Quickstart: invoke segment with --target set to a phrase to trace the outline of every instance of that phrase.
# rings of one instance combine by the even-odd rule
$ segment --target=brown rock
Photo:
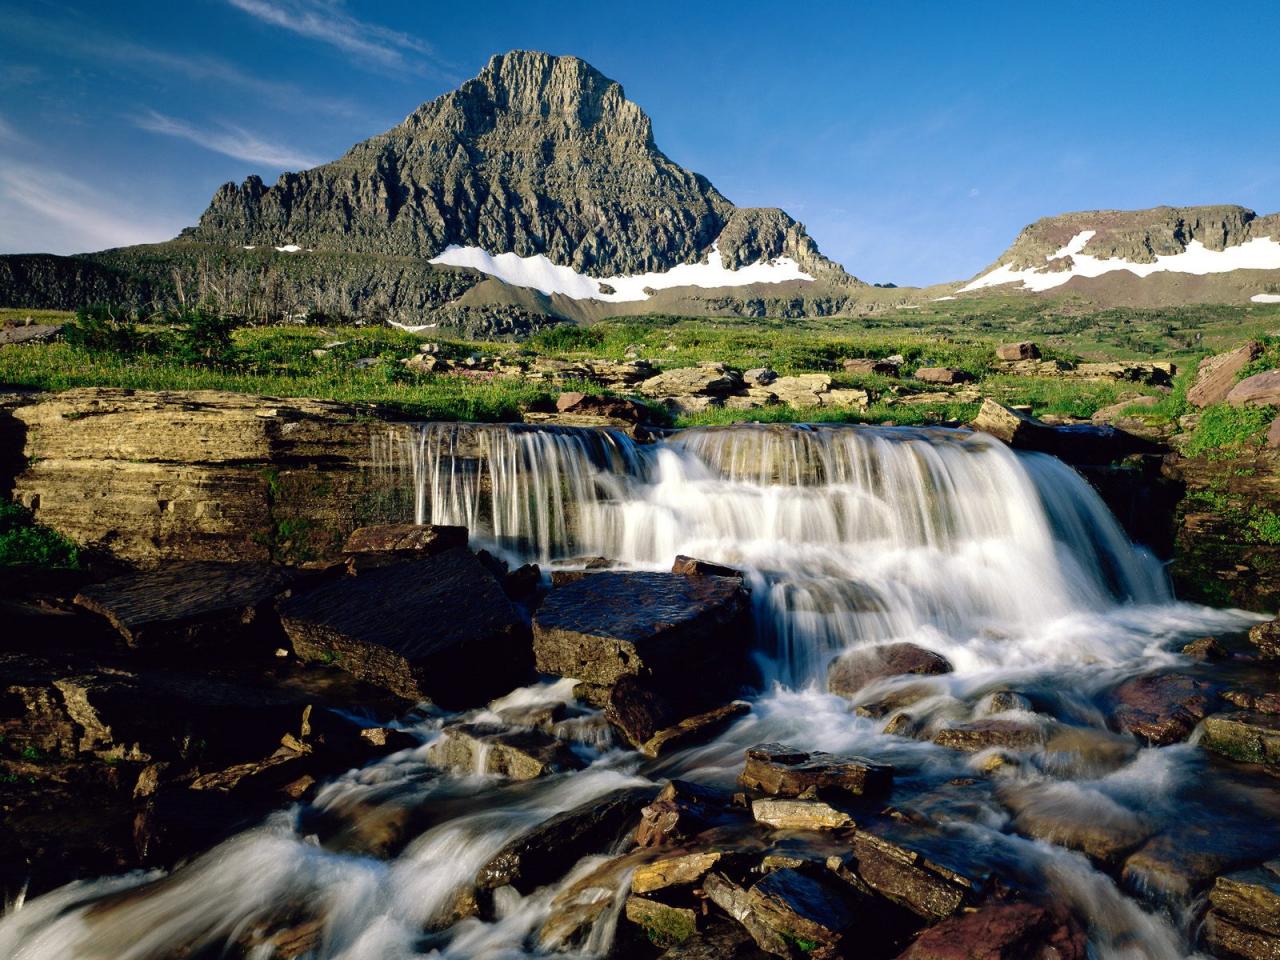
[[[1162,746],[1184,741],[1212,709],[1217,698],[1211,684],[1182,674],[1164,674],[1138,677],[1122,684],[1112,695],[1116,705],[1111,717],[1117,728],[1132,733],[1151,745]]]
[[[779,743],[766,743],[750,748],[746,754],[746,763],[738,782],[746,789],[766,793],[772,796],[796,797],[813,792],[852,796],[877,795],[887,792],[892,782],[894,768],[861,757],[841,756],[817,752],[803,752]]]
[[[1041,356],[1040,350],[1035,343],[1028,341],[1004,344],[997,347],[995,352],[998,359],[1005,361],[1039,360]]]
[[[656,758],[712,738],[742,716],[750,713],[751,705],[745,701],[737,700],[724,705],[680,720],[671,726],[658,730],[639,746],[640,752],[646,756]]]
[[[723,790],[680,780],[671,780],[642,811],[635,837],[636,843],[643,848],[673,842],[685,842],[714,826],[745,819],[745,812],[732,808],[732,795]]]
[[[947,918],[978,898],[986,879],[956,870],[928,858],[911,846],[909,840],[861,831],[855,835],[851,853],[829,858],[827,864],[829,870],[851,882],[860,883],[927,920],[933,922]]]
[[[1273,860],[1255,869],[1235,873],[1217,878],[1209,893],[1209,900],[1214,913],[1233,922],[1266,933],[1277,939],[1276,945],[1280,947],[1280,860]]]
[[[1268,370],[1240,381],[1233,386],[1226,397],[1226,402],[1233,406],[1280,406],[1280,370]]]
[[[816,958],[839,956],[841,944],[858,919],[848,895],[836,885],[793,869],[781,869],[771,873],[751,887],[747,894],[745,905],[757,923],[776,933],[789,943],[800,945],[803,953]],[[761,948],[770,949],[764,942]]]
[[[1221,698],[1242,710],[1264,714],[1275,715],[1280,715],[1280,692],[1265,691],[1261,693],[1239,689],[1222,691]]]
[[[1273,620],[1253,626],[1249,631],[1248,636],[1249,642],[1258,649],[1258,654],[1262,659],[1271,660],[1280,659],[1280,617]]]
[[[674,906],[658,901],[634,895],[625,900],[625,918],[644,929],[649,941],[656,946],[664,948],[683,943],[696,935],[698,916],[691,908]]]
[[[1206,748],[1234,760],[1280,767],[1280,716],[1239,712],[1211,716],[1204,720],[1201,744]]]
[[[923,382],[942,385],[954,385],[972,381],[977,378],[966,371],[957,368],[943,367],[921,367],[915,372],[914,378]]]
[[[940,655],[911,643],[900,642],[883,645],[858,648],[840,655],[829,664],[827,683],[829,691],[847,697],[852,697],[873,682],[891,677],[905,675],[937,675],[951,672],[953,668],[949,661]]]
[[[1048,733],[1038,725],[1000,718],[991,718],[950,726],[938,731],[933,738],[934,743],[952,749],[967,752],[977,752],[994,747],[999,747],[1012,750],[1031,750],[1044,747],[1048,739]]]
[[[1060,918],[1041,907],[1026,903],[995,903],[983,907],[975,912],[948,919],[926,930],[900,955],[899,960],[1086,960],[1088,953],[1087,937],[1082,929],[1072,921]]]
[[[1187,393],[1187,401],[1196,407],[1202,408],[1224,401],[1235,385],[1237,375],[1250,363],[1263,353],[1263,345],[1256,341],[1250,341],[1230,351],[1206,358],[1200,362],[1195,382]]]
[[[658,419],[654,411],[646,405],[637,401],[623,398],[592,395],[586,395],[579,392],[566,392],[560,394],[556,402],[557,413],[600,419],[625,424],[652,424]]]
[[[1210,662],[1222,661],[1230,658],[1230,653],[1215,637],[1207,636],[1191,641],[1182,648],[1183,655],[1199,660]]]
[[[1204,944],[1215,956],[1229,958],[1233,960],[1276,960],[1280,955],[1280,938],[1247,926],[1233,922],[1211,910],[1205,918],[1202,936]]]
[[[842,367],[847,374],[862,375],[874,374],[888,376],[897,376],[899,368],[897,364],[884,360],[868,358],[852,358],[843,360]]]
[[[775,829],[819,831],[851,829],[855,826],[855,821],[848,813],[822,801],[780,798],[762,798],[752,802],[753,817],[758,822]]]
[[[478,705],[516,686],[529,669],[527,629],[495,578],[468,550],[456,548],[419,560],[402,561],[355,576],[338,578],[280,603],[280,618],[298,656],[305,661],[332,663],[355,676],[411,700],[429,699],[449,708]]]
[[[346,553],[389,553],[410,556],[432,555],[457,547],[466,547],[468,540],[468,530],[464,527],[423,524],[382,524],[358,528],[349,535],[343,548]]]
[[[697,883],[712,869],[727,856],[722,850],[709,850],[660,858],[652,862],[638,865],[632,873],[631,892],[638,894],[646,894],[675,887],[687,887]]]
[[[579,769],[584,765],[566,743],[544,732],[534,729],[506,729],[494,725],[478,724],[464,724],[446,728],[438,739],[429,746],[427,756],[431,765],[462,774],[495,774],[517,780],[533,779],[552,773]]]
[[[1150,839],[1126,860],[1121,876],[1126,887],[1143,892],[1146,896],[1171,904],[1184,904],[1220,875],[1256,864],[1280,853],[1280,830],[1273,821],[1257,819],[1256,815],[1241,816],[1225,812],[1209,824],[1174,821],[1164,831]]]
[[[695,576],[711,576],[728,577],[742,579],[744,575],[741,571],[731,567],[682,555],[678,555],[673,563],[672,569],[673,573]]]

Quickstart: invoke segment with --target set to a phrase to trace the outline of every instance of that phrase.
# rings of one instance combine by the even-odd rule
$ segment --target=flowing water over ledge
[[[592,763],[586,770],[516,785],[488,777],[436,776],[426,767],[423,749],[403,752],[331,782],[309,807],[286,810],[165,878],[134,876],[72,885],[28,903],[0,923],[0,956],[150,960],[187,947],[213,954],[267,918],[298,910],[323,922],[320,956],[328,958],[507,957],[542,952],[537,935],[554,897],[601,859],[582,864],[559,884],[524,896],[501,889],[493,923],[470,919],[439,930],[457,892],[509,838],[552,814],[618,788],[679,775],[707,783],[732,784],[746,747],[767,740],[885,760],[899,768],[894,805],[932,802],[963,850],[1087,916],[1098,957],[1179,957],[1191,955],[1186,902],[1174,896],[1158,911],[1075,853],[1012,833],[1008,808],[980,791],[945,813],[954,778],[975,776],[975,757],[881,731],[883,722],[854,714],[846,700],[825,693],[825,668],[836,652],[859,645],[907,639],[947,656],[956,672],[927,679],[930,694],[911,708],[920,726],[981,716],[986,693],[1015,689],[1036,703],[1035,720],[1109,738],[1096,696],[1125,677],[1182,660],[1175,651],[1193,636],[1243,628],[1253,617],[1176,603],[1157,559],[1128,540],[1092,489],[1075,472],[1046,455],[1015,453],[984,435],[951,430],[854,427],[744,427],[693,429],[647,446],[608,430],[431,424],[390,433],[378,441],[374,456],[419,522],[466,525],[477,543],[524,561],[603,555],[633,569],[667,569],[678,552],[746,570],[756,608],[757,648],[766,681],[749,714],[714,742],[656,761],[587,737],[575,747]],[[1102,820],[1138,817],[1153,825],[1200,820],[1211,826],[1223,809],[1274,821],[1270,792],[1235,781],[1206,790],[1213,762],[1193,745],[1125,751],[1122,759],[1089,763],[1081,754],[1031,753],[1002,773],[1005,789],[1036,789],[1039,804]],[[348,814],[367,823],[409,809],[434,810],[424,831],[386,860],[315,836],[315,814]],[[511,694],[522,703],[570,699],[572,684],[560,680]],[[618,913],[600,919],[579,954],[607,953]],[[435,715],[413,727],[429,743],[445,718]]]

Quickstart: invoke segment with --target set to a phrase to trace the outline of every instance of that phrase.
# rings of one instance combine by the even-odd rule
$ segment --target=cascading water
[[[1240,628],[1247,618],[1175,603],[1157,560],[1131,545],[1093,490],[1070,469],[1048,456],[1015,453],[983,435],[942,429],[747,426],[688,430],[652,444],[638,444],[619,432],[580,429],[431,424],[396,431],[379,440],[374,458],[420,522],[465,525],[475,541],[522,560],[551,561],[601,555],[631,568],[667,569],[678,552],[745,569],[756,604],[761,659],[772,682],[745,718],[713,742],[653,763],[601,741],[578,746],[594,760],[587,770],[514,787],[490,777],[428,777],[422,750],[407,751],[335,780],[312,803],[313,812],[373,819],[402,808],[439,807],[436,822],[390,859],[376,859],[310,836],[304,810],[285,811],[162,880],[139,876],[77,884],[36,899],[0,922],[0,956],[148,960],[223,946],[303,902],[320,921],[324,934],[311,955],[324,958],[509,957],[559,950],[599,956],[608,948],[616,907],[577,948],[542,942],[537,935],[556,897],[592,867],[586,861],[564,881],[524,897],[504,889],[491,923],[469,918],[441,930],[455,894],[502,843],[532,823],[620,786],[678,775],[727,785],[739,768],[745,746],[781,739],[802,748],[861,753],[891,762],[922,792],[973,772],[968,755],[882,732],[882,722],[853,714],[846,701],[820,692],[827,663],[841,649],[909,639],[950,658],[956,672],[929,680],[931,693],[914,708],[919,723],[981,715],[984,693],[1006,687],[1035,693],[1038,707],[1089,730],[1104,726],[1089,695],[1111,681],[1175,659],[1176,641],[1199,633]],[[1078,854],[1014,835],[1005,809],[993,804],[954,829],[986,854],[1001,857],[1091,922],[1091,944],[1098,957],[1166,958],[1191,953],[1180,913],[1161,915],[1141,906]],[[1145,817],[1192,816],[1194,783],[1204,762],[1192,747],[1137,751],[1133,759],[1096,770],[1034,758],[1008,776],[1017,788],[1054,790],[1050,800],[1105,812],[1140,810]],[[570,685],[557,682],[514,693],[519,703],[568,698]],[[442,723],[439,717],[416,728],[430,742]],[[625,888],[625,872],[607,882]]]

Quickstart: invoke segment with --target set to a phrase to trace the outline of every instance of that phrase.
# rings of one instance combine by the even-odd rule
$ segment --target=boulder
[[[765,367],[763,368],[754,368],[746,371],[743,375],[744,382],[748,385],[754,387],[767,387],[778,379],[778,374],[770,368]]]
[[[1040,350],[1036,344],[1029,341],[1023,341],[1012,343],[1002,344],[996,348],[995,354],[998,359],[1004,361],[1016,361],[1039,360],[1041,356]]]
[[[292,583],[294,576],[283,568],[257,563],[230,563],[196,561],[171,563],[150,572],[126,575],[83,587],[74,600],[77,605],[105,617],[118,631],[130,648],[173,657],[187,657],[194,649],[207,648],[225,652],[228,647],[255,644],[270,654],[278,644],[278,624],[271,609],[272,600]]]
[[[1150,745],[1163,746],[1185,741],[1196,727],[1212,710],[1217,698],[1211,684],[1183,674],[1170,674],[1140,676],[1122,684],[1111,694],[1115,705],[1111,719],[1116,728],[1131,733]]]
[[[853,929],[858,918],[848,894],[834,883],[788,868],[774,871],[749,888],[744,904],[757,924],[781,936],[783,940],[798,947],[803,954],[816,958],[840,956],[841,942]],[[762,948],[774,952],[764,943],[759,943]],[[754,925],[746,925],[751,932]]]
[[[682,555],[678,555],[674,560],[672,568],[673,573],[695,576],[716,576],[742,579],[744,575],[742,571],[728,566]]]
[[[1256,341],[1250,341],[1230,351],[1205,358],[1200,362],[1195,381],[1187,393],[1187,401],[1195,407],[1202,408],[1224,401],[1234,386],[1239,373],[1263,353],[1263,345]]]
[[[632,895],[625,901],[625,918],[643,929],[650,943],[662,949],[683,943],[696,935],[698,916],[692,908],[674,906],[644,897]]]
[[[1257,650],[1259,657],[1266,660],[1280,660],[1280,617],[1254,626],[1248,631],[1248,640]]]
[[[752,802],[752,815],[757,822],[775,829],[818,831],[852,829],[856,822],[848,813],[822,801],[780,798],[762,798]]]
[[[941,385],[955,385],[976,380],[974,376],[966,371],[957,368],[947,367],[920,367],[913,375],[915,379],[927,383]]]
[[[777,378],[768,388],[782,403],[793,406],[811,406],[823,403],[823,395],[830,391],[832,384],[832,378],[825,374],[812,373]]]
[[[534,651],[538,671],[608,686],[630,674],[655,682],[663,693],[707,684],[708,677],[741,676],[751,639],[748,597],[739,578],[644,572],[601,572],[558,587],[544,601],[533,619]]]
[[[834,874],[855,885],[861,884],[930,922],[946,919],[979,899],[987,881],[985,876],[955,869],[929,858],[914,848],[909,838],[900,838],[892,834],[880,835],[860,830],[854,837],[852,851],[845,855],[829,857],[826,865]]]
[[[447,727],[438,739],[427,748],[427,760],[434,766],[463,774],[494,774],[516,780],[532,779],[552,773],[580,769],[585,766],[568,745],[546,732],[535,729],[507,729],[494,725],[474,723]]]
[[[744,384],[742,376],[721,363],[710,362],[687,368],[681,368],[665,371],[640,383],[637,390],[645,395],[655,397],[711,396],[723,397],[741,390]]]
[[[843,369],[846,373],[856,375],[868,375],[873,374],[887,376],[897,376],[899,369],[899,365],[886,360],[867,358],[849,358],[842,362]]]
[[[647,847],[674,842],[681,843],[688,841],[712,827],[745,820],[745,812],[732,806],[733,798],[729,791],[681,780],[671,780],[641,812],[635,839],[638,846]]]
[[[656,758],[701,742],[711,739],[738,719],[750,713],[751,707],[747,701],[736,700],[722,706],[679,720],[673,725],[658,730],[637,747],[644,756]]]
[[[1233,386],[1226,396],[1226,402],[1234,407],[1251,406],[1280,406],[1280,370],[1270,370],[1242,379]]]
[[[1271,861],[1263,866],[1217,878],[1209,893],[1210,908],[1203,929],[1203,942],[1215,955],[1254,960],[1273,960],[1280,955],[1280,861]]]
[[[1210,636],[1205,636],[1192,641],[1183,646],[1180,653],[1190,658],[1207,662],[1216,662],[1230,659],[1231,653],[1217,638]]]
[[[847,697],[852,697],[874,682],[891,677],[905,675],[937,675],[951,672],[953,668],[949,661],[940,655],[909,642],[899,642],[876,646],[859,647],[845,653],[834,659],[828,667],[827,685],[829,691]]]
[[[646,894],[675,887],[690,887],[700,881],[727,856],[723,850],[710,850],[663,857],[654,861],[636,866],[632,874],[631,891],[637,894]]]
[[[1089,955],[1087,937],[1079,925],[1042,907],[1028,903],[990,903],[975,911],[945,920],[926,930],[899,956],[898,960],[1086,960]]]
[[[402,561],[354,576],[336,578],[279,604],[280,617],[296,654],[305,661],[332,663],[355,676],[411,700],[430,700],[450,709],[477,705],[518,685],[529,673],[528,630],[490,571],[468,550],[456,548],[419,560]]]
[[[659,420],[654,410],[640,402],[624,398],[589,395],[574,391],[560,394],[556,402],[556,412],[563,416],[590,418],[588,421],[606,421],[622,424],[652,424]]]
[[[424,524],[381,524],[357,528],[349,535],[343,547],[345,553],[375,553],[411,557],[429,556],[459,547],[466,547],[469,533],[465,527]]]
[[[591,800],[548,819],[508,842],[477,874],[476,886],[483,890],[509,885],[526,895],[538,887],[554,881],[570,869],[584,856],[609,849],[634,823],[641,810],[654,798],[655,790],[649,786],[622,789]]]
[[[843,795],[853,797],[882,795],[890,788],[894,772],[892,766],[857,757],[840,756],[819,752],[805,752],[777,743],[766,743],[750,748],[746,754],[746,763],[738,782],[746,789],[782,797],[797,797],[814,792],[836,796]]]
[[[1048,740],[1048,732],[1037,724],[997,717],[981,719],[967,723],[951,725],[938,731],[932,739],[935,744],[955,750],[974,753],[995,747],[1011,750],[1036,750],[1044,747]]]
[[[1203,723],[1202,745],[1206,748],[1231,759],[1244,762],[1280,766],[1280,716],[1238,712],[1207,717]]]

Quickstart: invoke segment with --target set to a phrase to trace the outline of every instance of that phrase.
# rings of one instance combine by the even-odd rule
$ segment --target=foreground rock
[[[1015,449],[1049,453],[1070,463],[1093,465],[1110,463],[1132,453],[1145,451],[1152,446],[1148,441],[1110,426],[1089,424],[1055,426],[1045,423],[1030,415],[1013,409],[988,398],[983,400],[978,414],[969,426],[973,429],[995,437]]]
[[[1112,695],[1117,705],[1112,714],[1113,721],[1120,730],[1132,733],[1150,745],[1163,746],[1185,741],[1196,727],[1212,710],[1217,698],[1211,684],[1183,674],[1164,674],[1139,677],[1126,682],[1116,689]]]
[[[529,664],[527,630],[494,576],[468,550],[456,548],[420,560],[404,561],[333,580],[281,603],[280,618],[298,656],[305,661],[332,663],[367,682],[374,683],[408,699],[432,701],[449,708],[474,706],[513,688],[527,675]]]
[[[949,661],[940,655],[911,643],[902,642],[851,650],[833,660],[828,669],[827,685],[829,691],[847,697],[853,697],[870,684],[891,677],[906,675],[928,676],[949,673],[953,668]]]
[[[1082,929],[1070,919],[1057,916],[1045,908],[1027,903],[1003,903],[984,906],[975,912],[945,920],[923,932],[897,960],[1086,960],[1088,953],[1087,937]]]
[[[1200,362],[1195,382],[1187,393],[1187,401],[1196,407],[1202,408],[1224,401],[1234,386],[1238,374],[1250,363],[1263,353],[1263,345],[1256,341],[1250,341],[1230,351],[1206,358]]]
[[[855,797],[880,795],[887,792],[892,783],[893,767],[859,757],[847,757],[818,752],[803,752],[779,743],[766,743],[747,750],[745,767],[739,778],[740,784],[747,789],[779,797],[796,797],[809,794]]]
[[[533,779],[552,773],[580,769],[584,765],[566,743],[545,732],[531,729],[512,730],[497,726],[481,724],[464,724],[445,729],[438,740],[427,749],[428,760],[434,765],[461,774],[494,774],[517,780]]]
[[[184,657],[196,649],[211,647],[224,653],[256,644],[269,654],[277,644],[279,629],[270,604],[294,580],[292,574],[280,568],[256,563],[240,564],[196,561],[172,563],[149,573],[127,575],[84,587],[74,600],[79,605],[106,618],[119,632],[129,647],[171,657]]]
[[[732,796],[725,790],[681,780],[671,780],[642,811],[634,839],[638,846],[649,847],[672,843],[683,843],[714,827],[736,822],[741,824],[746,818],[745,811],[732,807]]]
[[[856,824],[852,816],[847,812],[820,800],[764,798],[753,801],[752,811],[755,821],[777,830],[796,830],[809,831],[842,830],[853,828]]]
[[[1248,640],[1257,650],[1259,657],[1265,660],[1280,660],[1280,618],[1252,626],[1248,633]]]
[[[760,949],[777,957],[833,957],[839,955],[841,942],[852,930],[858,918],[852,906],[852,899],[837,885],[790,868],[773,871],[748,890],[719,873],[711,873],[704,883],[705,896],[744,927]]]
[[[620,790],[582,804],[545,821],[507,843],[480,871],[475,884],[483,890],[511,885],[524,894],[559,878],[584,856],[606,850],[634,825],[642,808],[654,798],[656,790],[647,786]]]
[[[854,838],[852,851],[844,855],[831,857],[827,862],[828,869],[852,883],[864,885],[927,921],[934,922],[951,916],[978,899],[985,885],[985,878],[959,871],[927,857],[913,847],[908,839],[860,831]]]
[[[1208,717],[1204,722],[1203,747],[1235,760],[1244,762],[1280,766],[1280,716],[1239,712]]]
[[[1280,861],[1272,861],[1258,868],[1218,878],[1209,893],[1210,910],[1206,918],[1203,931],[1204,944],[1216,955],[1254,960],[1272,960],[1280,955]]]

